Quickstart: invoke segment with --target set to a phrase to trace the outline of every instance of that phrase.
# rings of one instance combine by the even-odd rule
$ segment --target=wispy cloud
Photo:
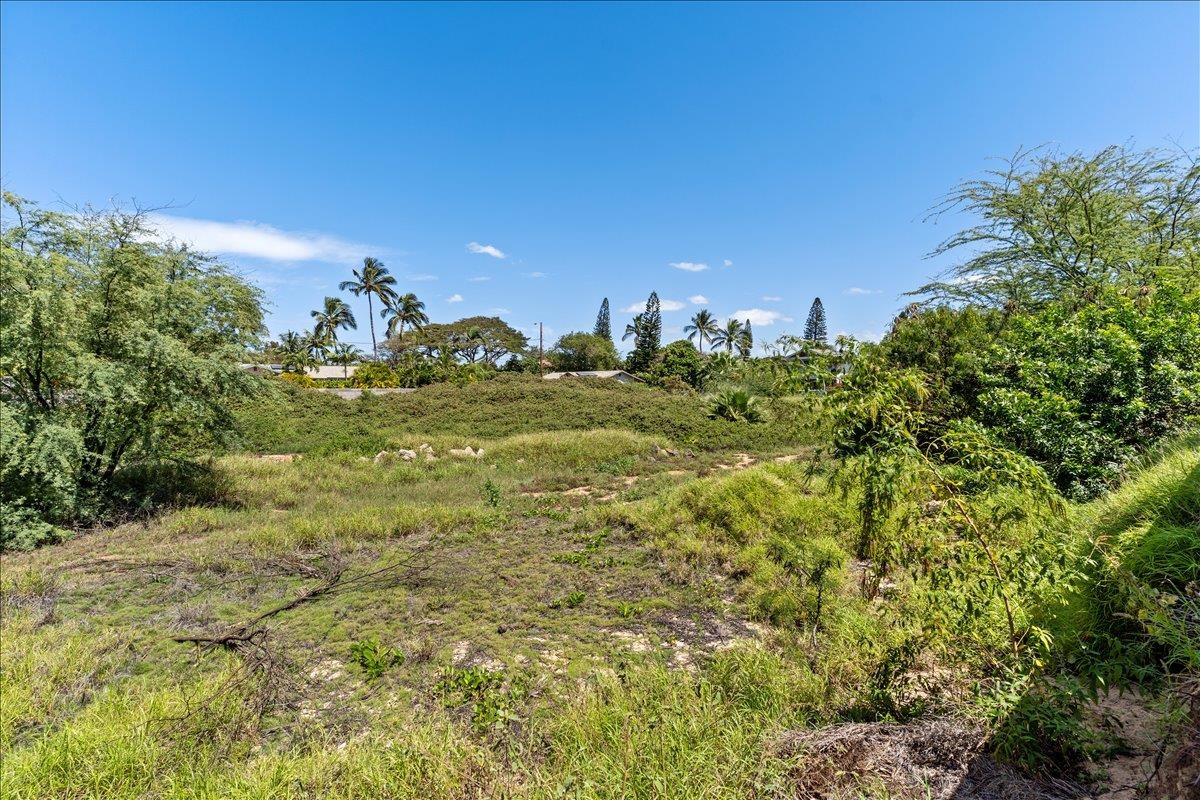
[[[437,275],[423,273],[418,274],[410,274],[405,276],[406,280],[417,282],[424,282],[435,281],[439,279]]]
[[[455,293],[446,298],[446,303],[459,303],[463,301],[463,297],[460,293]]]
[[[547,277],[547,273],[536,271],[534,272],[524,273],[525,277],[531,278],[538,279]]]
[[[369,245],[351,242],[329,234],[314,232],[285,231],[264,223],[252,221],[224,222],[151,213],[147,219],[148,225],[160,235],[208,252],[247,256],[282,262],[321,261],[339,263],[354,263],[379,250]]]
[[[701,294],[697,294],[689,297],[688,300],[691,303],[695,305],[703,305],[709,303],[708,298]]]
[[[737,310],[728,315],[727,319],[732,318],[740,321],[749,320],[754,326],[769,326],[781,321],[786,322],[793,321],[791,317],[785,316],[781,311],[755,308]]]
[[[507,256],[503,251],[491,244],[482,244],[472,241],[466,245],[467,251],[474,254],[481,254],[490,256],[499,259],[505,259]]]
[[[511,310],[506,308],[500,307],[497,307],[488,309],[489,314],[498,316],[503,315],[512,314]]]
[[[729,259],[724,259],[723,262],[723,266],[727,268],[733,266],[733,261]]]
[[[491,276],[475,276],[467,279],[470,282],[485,282],[491,280]]]
[[[705,263],[701,263],[685,261],[680,262],[669,262],[669,266],[679,270],[691,272],[698,272],[706,270],[710,267]]]
[[[685,308],[686,304],[680,301],[669,299],[660,299],[660,310],[668,312],[678,311]],[[620,310],[624,313],[640,313],[645,311],[645,301],[641,301],[632,303]]]
[[[860,287],[850,287],[843,292],[843,294],[850,295],[867,295],[879,293],[879,290],[873,290]]]
[[[765,302],[780,302],[783,298],[780,296],[768,295],[764,295],[761,299]]]

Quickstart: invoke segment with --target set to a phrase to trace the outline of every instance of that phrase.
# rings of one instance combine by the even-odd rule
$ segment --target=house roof
[[[634,380],[640,380],[635,376],[623,370],[601,370],[597,371],[577,371],[555,372],[546,373],[543,377],[548,380],[556,380],[565,377],[617,378],[622,376]]]
[[[354,365],[343,367],[339,365],[321,365],[307,370],[307,375],[314,380],[337,379],[341,379],[353,376],[358,368]]]

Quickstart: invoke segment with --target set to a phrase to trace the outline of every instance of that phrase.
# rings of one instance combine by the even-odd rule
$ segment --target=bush
[[[758,404],[757,399],[744,390],[738,389],[732,389],[717,395],[710,403],[710,417],[733,422],[760,423],[765,421],[765,416]]]
[[[284,382],[293,385],[304,388],[314,388],[316,384],[315,380],[306,374],[293,372],[285,372],[279,375],[279,379]]]
[[[401,386],[400,376],[387,364],[375,362],[363,364],[359,366],[351,380],[352,387],[363,389],[380,388],[396,388]]]

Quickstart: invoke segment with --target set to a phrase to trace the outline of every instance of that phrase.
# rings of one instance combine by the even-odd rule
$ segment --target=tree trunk
[[[373,360],[377,360],[377,353],[373,313],[373,307],[371,297],[371,293],[367,291],[368,300],[370,329],[372,340]]]

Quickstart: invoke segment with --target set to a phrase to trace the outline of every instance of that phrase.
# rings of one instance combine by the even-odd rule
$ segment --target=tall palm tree
[[[324,334],[320,335],[315,332],[311,332],[306,331],[302,334],[306,351],[316,364],[325,361],[332,343],[330,339]]]
[[[708,309],[701,309],[692,318],[690,324],[685,326],[683,330],[689,340],[698,338],[700,351],[702,354],[705,341],[711,341],[718,330],[716,319]]]
[[[381,317],[388,319],[387,336],[391,337],[397,335],[402,339],[406,325],[411,330],[420,330],[423,325],[428,324],[430,318],[424,313],[425,303],[419,300],[415,294],[410,292],[401,296],[391,304],[381,309]]]
[[[726,352],[732,354],[734,348],[743,337],[743,332],[742,323],[735,319],[731,318],[726,323],[725,328],[718,328],[711,340],[715,347],[724,347]]]
[[[641,332],[643,323],[643,314],[634,315],[633,322],[627,324],[621,341],[625,341],[631,338],[637,340]]]
[[[360,360],[362,355],[358,348],[353,345],[345,343],[339,343],[333,349],[329,359],[332,363],[343,366],[344,374],[344,378],[348,378],[348,366],[353,363]]]
[[[373,317],[372,295],[376,295],[385,306],[396,302],[397,294],[394,288],[396,281],[389,273],[381,261],[372,257],[365,257],[361,270],[352,270],[354,280],[340,282],[339,290],[352,292],[357,296],[367,294],[373,356],[377,359],[377,348]]]
[[[337,297],[326,296],[322,309],[312,311],[311,315],[314,319],[314,336],[323,338],[330,343],[336,343],[338,328],[357,329],[357,324],[351,309],[346,302]]]

